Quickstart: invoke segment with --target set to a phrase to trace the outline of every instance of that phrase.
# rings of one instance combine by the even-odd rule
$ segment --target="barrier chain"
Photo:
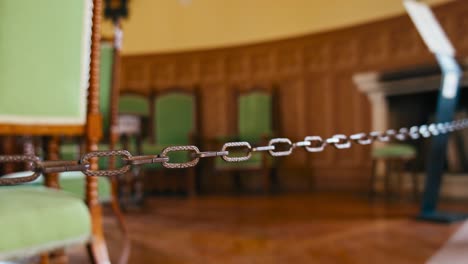
[[[198,147],[190,145],[184,146],[171,146],[164,148],[160,154],[152,155],[134,156],[126,150],[95,151],[84,154],[79,161],[42,161],[39,157],[32,155],[0,155],[0,163],[31,163],[33,171],[31,175],[20,177],[10,177],[0,178],[0,185],[13,185],[33,181],[44,173],[55,173],[71,171],[79,171],[88,176],[114,177],[128,172],[132,166],[160,163],[163,167],[171,169],[189,168],[197,165],[202,158],[220,157],[226,162],[241,162],[249,160],[254,152],[268,152],[272,157],[290,156],[297,148],[303,148],[308,152],[323,152],[327,146],[332,146],[338,149],[348,149],[354,145],[367,145],[377,142],[416,140],[420,138],[427,138],[468,128],[468,119],[461,119],[450,122],[400,128],[399,130],[390,129],[383,132],[358,133],[347,136],[343,134],[337,134],[325,139],[319,136],[306,136],[303,141],[294,142],[287,138],[276,138],[270,139],[268,145],[252,147],[249,142],[226,142],[220,151],[200,151]],[[115,169],[93,170],[90,165],[90,159],[103,157],[121,157],[123,166]],[[180,163],[170,161],[169,153],[182,151],[191,153],[190,160]]]

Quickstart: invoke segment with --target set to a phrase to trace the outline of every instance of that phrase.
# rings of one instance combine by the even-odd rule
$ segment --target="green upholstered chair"
[[[149,131],[150,105],[150,98],[147,96],[135,93],[122,93],[119,95],[118,108],[118,112],[119,120],[118,124],[119,128],[119,136],[122,147],[125,149],[133,150],[132,153],[139,154],[143,152],[141,148],[141,143],[144,137],[148,135]],[[129,117],[131,122],[124,124],[128,119]]]
[[[198,116],[197,89],[170,88],[154,95],[150,108],[152,110],[151,115],[152,122],[151,133],[149,142],[144,142],[142,148],[143,154],[159,154],[166,146],[181,145],[197,145],[197,132],[199,128],[198,121],[200,120]],[[197,186],[196,172],[195,168],[180,169],[180,172],[184,174],[186,190],[187,194],[191,196],[196,195],[197,190]],[[183,162],[190,159],[188,152],[174,152],[169,155],[171,162]],[[175,179],[173,175],[168,176],[163,174],[168,170],[161,170],[162,176],[157,183],[160,187],[172,182],[171,179]],[[148,167],[154,169],[161,168],[160,164]],[[177,171],[171,171],[171,173],[177,173]],[[148,174],[152,172],[147,170]]]
[[[388,144],[384,146],[377,147],[372,150],[372,173],[370,181],[370,196],[374,197],[376,192],[375,188],[377,177],[378,163],[383,163],[385,168],[384,179],[384,184],[385,194],[388,196],[391,192],[391,177],[396,174],[397,180],[398,194],[401,195],[402,183],[402,176],[405,164],[409,163],[415,159],[417,153],[415,148],[413,146],[404,144]],[[419,196],[417,173],[411,172],[413,188],[413,195],[416,200]]]
[[[2,0],[0,4],[0,89],[0,135],[12,137],[22,135],[49,137],[47,159],[56,159],[58,155],[57,138],[63,135],[77,136],[83,135],[87,138],[86,149],[93,149],[101,136],[92,129],[100,126],[100,115],[98,106],[99,86],[96,76],[88,73],[99,73],[99,59],[98,54],[100,33],[95,28],[100,29],[100,17],[92,14],[97,10],[101,10],[101,0],[60,1],[56,0],[30,1]],[[97,193],[98,179],[94,176],[88,176],[82,186],[83,191],[72,193],[60,190],[59,174],[47,174],[44,179],[45,186],[4,186],[0,187],[0,260],[41,254],[41,263],[48,263],[49,252],[64,252],[62,249],[70,245],[79,244],[87,245],[93,263],[110,263],[102,230],[101,207]]]
[[[142,141],[145,135],[147,135],[150,112],[150,105],[148,96],[132,92],[123,92],[119,93],[118,112],[119,141],[124,149],[130,150],[132,154],[139,155],[143,153],[142,146]],[[141,168],[137,168],[135,167],[127,174],[120,178],[119,187],[119,195],[122,206],[126,207],[133,206],[140,206],[144,204],[144,182]]]
[[[120,114],[130,114],[144,117],[148,117],[150,114],[150,105],[148,97],[139,94],[133,93],[121,93],[119,97],[118,108]]]
[[[272,88],[271,90],[257,88],[245,91],[236,91],[236,107],[234,111],[236,123],[236,135],[229,137],[221,137],[216,140],[222,143],[228,141],[246,141],[255,146],[268,144],[268,139],[272,137],[275,133],[275,120],[273,119],[276,108],[276,89]],[[215,169],[219,171],[230,171],[234,173],[235,184],[237,189],[241,188],[240,172],[249,172],[261,174],[264,192],[269,192],[271,189],[272,176],[275,167],[268,155],[264,153],[254,153],[251,158],[247,161],[236,163],[229,163],[225,162],[221,159],[216,159],[215,164]]]
[[[85,191],[83,187],[86,181],[86,177],[83,173],[79,172],[63,172],[58,175],[60,182],[60,189],[63,191],[83,200],[86,198]],[[98,178],[98,193],[99,201],[104,202],[110,201],[111,197],[111,187],[107,178]],[[34,181],[23,184],[24,186],[35,187],[41,188],[46,185],[44,175],[41,175]],[[15,177],[19,177],[33,174],[29,171],[24,172],[20,172],[12,173],[2,176],[2,178]]]

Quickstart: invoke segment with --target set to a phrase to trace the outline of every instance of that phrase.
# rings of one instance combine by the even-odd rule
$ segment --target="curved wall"
[[[420,38],[408,16],[403,15],[377,22],[294,38],[248,45],[193,51],[122,56],[121,73],[121,92],[131,92],[151,96],[172,87],[190,89],[199,88],[200,123],[198,132],[204,140],[236,134],[235,100],[233,94],[241,90],[248,90],[258,87],[267,89],[275,87],[278,95],[278,113],[275,117],[277,135],[300,141],[306,135],[319,135],[325,138],[337,133],[351,134],[362,131],[370,131],[371,114],[367,97],[359,92],[351,78],[356,72],[371,71],[383,71],[401,69],[415,65],[430,65],[436,62]],[[298,190],[305,191],[311,188],[336,190],[343,189],[367,190],[370,168],[370,147],[354,147],[348,150],[335,150],[331,147],[322,153],[314,154],[296,150],[293,157],[282,159],[278,178],[283,190]],[[455,1],[437,7],[435,11],[449,37],[454,42],[459,58],[468,57],[468,1]],[[215,186],[217,190],[223,186],[230,186],[231,178],[208,173],[203,175],[201,185],[210,190]],[[261,177],[252,177],[249,186],[261,186]]]
[[[182,0],[131,0],[130,5],[130,18],[123,23],[125,35],[123,47],[123,54],[131,54],[176,51],[229,46],[291,37],[353,25],[404,13],[401,0],[274,0]],[[103,26],[104,35],[112,35],[112,27],[108,23]],[[450,0],[426,0],[427,3],[436,4]]]

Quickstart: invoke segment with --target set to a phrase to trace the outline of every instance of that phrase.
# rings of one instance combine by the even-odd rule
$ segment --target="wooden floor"
[[[381,200],[370,203],[366,198],[354,195],[332,194],[313,194],[296,196],[207,197],[192,200],[163,198],[154,198],[147,200],[146,208],[141,212],[132,212],[126,216],[132,236],[132,251],[130,263],[339,263],[343,264],[348,263],[425,263],[448,239],[461,224],[445,225],[414,221],[418,208],[417,204],[409,202],[386,202]],[[119,254],[121,243],[116,224],[110,213],[105,219],[105,226],[111,255],[115,260]],[[71,249],[71,263],[86,263],[85,251],[81,249]],[[462,208],[459,204],[450,207]]]

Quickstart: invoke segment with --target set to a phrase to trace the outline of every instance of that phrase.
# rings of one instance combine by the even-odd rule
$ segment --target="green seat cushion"
[[[119,102],[118,107],[119,113],[126,114],[133,114],[141,116],[149,116],[149,104],[148,99],[142,96],[136,95],[121,95],[119,98]]]
[[[85,200],[85,175],[80,172],[64,172],[59,174],[59,179],[61,190],[71,194],[81,199]],[[103,202],[109,201],[111,198],[111,188],[110,183],[108,179],[103,177],[98,177],[98,193],[100,201]],[[33,186],[44,186],[44,179],[43,175],[42,175],[32,182],[25,183],[24,185]],[[24,176],[31,175],[31,172],[18,172],[2,176],[2,178],[11,177],[20,177]]]
[[[372,152],[372,157],[375,158],[403,158],[414,157],[416,154],[416,150],[413,146],[402,144],[390,144],[382,147],[374,148]]]
[[[62,191],[42,187],[30,186],[16,186],[12,187],[0,187],[0,210],[1,214],[0,221],[0,259],[7,259],[13,257],[30,255],[75,243],[87,241],[90,237],[91,231],[91,225],[89,212],[86,206],[81,199]]]

